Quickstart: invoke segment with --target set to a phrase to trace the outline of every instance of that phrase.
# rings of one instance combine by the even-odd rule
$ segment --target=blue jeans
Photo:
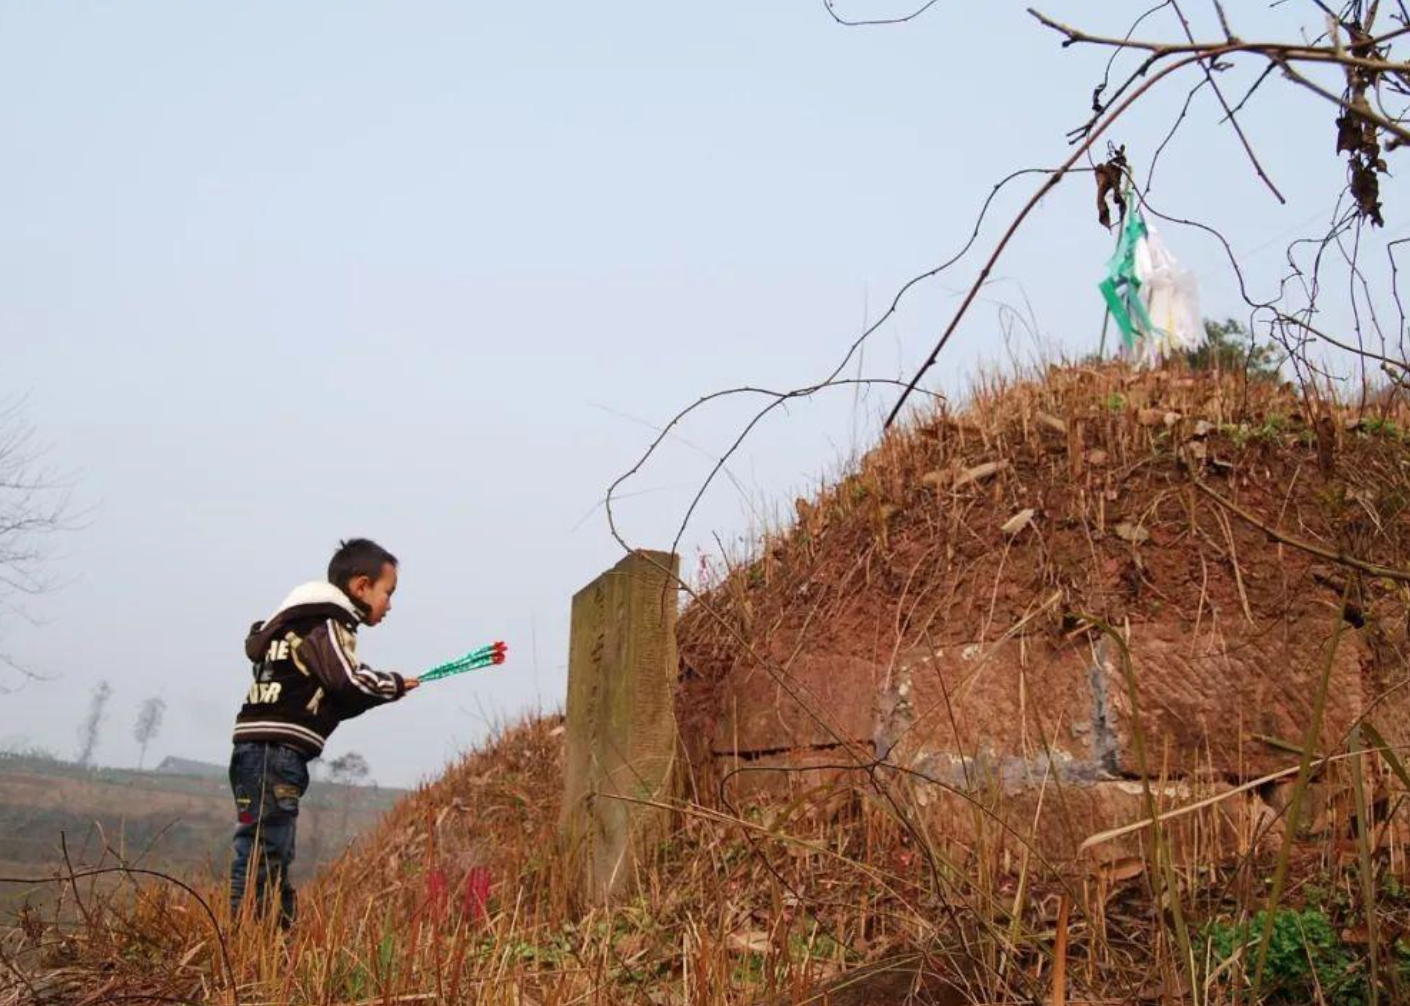
[[[297,899],[288,875],[295,856],[295,838],[299,801],[309,785],[308,757],[285,745],[259,742],[241,742],[234,745],[229,772],[238,821],[234,836],[230,878],[232,918],[238,918],[253,866],[256,908],[259,913],[266,910],[270,892],[278,890],[280,923],[285,929],[293,923]]]

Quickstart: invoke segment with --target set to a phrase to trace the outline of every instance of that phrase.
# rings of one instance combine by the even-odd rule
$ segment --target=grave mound
[[[934,825],[966,840],[986,817],[1031,835],[1047,856],[1071,856],[1086,835],[1142,817],[1147,782],[1163,807],[1220,794],[1296,764],[1323,694],[1315,750],[1334,754],[1367,722],[1393,746],[1410,739],[1405,576],[1410,545],[1410,464],[1404,410],[1392,400],[1356,406],[1323,403],[1314,415],[1293,387],[1214,373],[1140,371],[1114,366],[1053,368],[1037,380],[982,385],[960,410],[942,404],[904,429],[891,432],[846,475],[810,500],[797,499],[793,525],[766,538],[750,561],[735,563],[681,616],[678,711],[697,794],[732,805],[754,793],[879,781],[930,808]],[[1280,804],[1277,778],[1220,803],[1215,825],[1189,840],[1226,840],[1230,851],[1244,851]]]

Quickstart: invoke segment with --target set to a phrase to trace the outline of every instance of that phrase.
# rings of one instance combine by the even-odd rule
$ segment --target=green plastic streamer
[[[420,675],[419,679],[422,683],[502,664],[507,660],[507,645],[503,642],[496,642],[470,652],[463,656],[436,666]]]

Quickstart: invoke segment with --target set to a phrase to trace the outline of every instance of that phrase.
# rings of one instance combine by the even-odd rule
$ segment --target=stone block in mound
[[[1129,642],[1152,770],[1165,766],[1179,775],[1201,770],[1229,778],[1253,778],[1289,765],[1292,749],[1303,744],[1312,719],[1314,698],[1329,655],[1333,663],[1317,751],[1338,750],[1357,719],[1370,710],[1380,691],[1373,680],[1371,654],[1361,631],[1344,630],[1333,655],[1330,650],[1332,630],[1327,618],[1305,618],[1296,622],[1262,627],[1261,632],[1244,625],[1230,635],[1193,637],[1179,625],[1156,624],[1135,629]],[[1098,648],[1116,773],[1139,775],[1131,704],[1116,646]],[[1406,711],[1403,696],[1390,695],[1382,712],[1401,722]]]
[[[812,749],[845,743],[870,742],[874,729],[878,690],[882,670],[877,664],[860,658],[825,654],[802,654],[791,660],[770,664],[768,668],[755,664],[741,666],[725,678],[720,695],[722,710],[710,747],[715,755],[748,755]]]
[[[849,757],[847,749],[832,749],[824,751],[796,751],[757,755],[715,757],[714,776],[710,781],[713,791],[702,795],[703,799],[738,806],[763,798],[779,800],[807,799],[810,794],[825,795],[834,790],[867,784],[867,773],[858,766],[858,758],[865,762],[872,758],[869,749],[857,746]]]
[[[713,738],[715,780],[727,775],[730,802],[765,796],[796,798],[831,785],[869,789],[868,773],[850,765],[881,760],[892,767],[880,777],[907,786],[943,837],[966,844],[988,835],[1019,852],[1027,840],[1047,858],[1070,859],[1086,837],[1145,817],[1134,716],[1119,646],[1108,638],[1094,635],[1068,642],[1021,638],[901,653],[889,668],[857,657],[803,654],[771,674],[758,666],[730,674],[723,684],[727,701]],[[1147,767],[1163,810],[1182,805],[1293,765],[1312,719],[1314,696],[1329,655],[1333,624],[1311,617],[1260,633],[1249,627],[1196,638],[1172,624],[1134,625],[1128,643],[1144,726]],[[1366,631],[1346,626],[1335,649],[1318,752],[1343,750],[1348,732],[1364,716],[1376,723],[1392,745],[1403,743],[1410,716],[1410,687],[1388,687],[1386,669]],[[1240,855],[1282,834],[1269,805],[1249,791],[1171,826],[1172,842],[1181,850]],[[1099,850],[1098,859],[1137,854],[1143,839],[1138,832]]]
[[[873,736],[878,755],[951,784],[964,784],[971,774],[995,774],[1009,787],[1042,782],[1050,765],[1069,778],[1097,778],[1109,743],[1093,700],[1093,673],[1082,653],[1074,647],[1055,648],[1045,642],[1016,639],[984,646],[975,644],[904,653],[878,694]]]
[[[806,653],[771,670],[748,666],[729,673],[722,685],[722,710],[711,741],[714,755],[757,757],[823,751],[841,744],[870,743],[878,756],[953,784],[965,782],[966,768],[995,773],[1009,787],[1035,784],[1053,772],[1073,783],[1141,776],[1132,703],[1118,645],[1102,637],[1066,643],[1020,639],[902,653],[891,667],[852,656]],[[1270,629],[1192,636],[1176,623],[1133,626],[1128,644],[1144,726],[1148,772],[1172,777],[1211,776],[1237,782],[1285,767],[1311,724],[1314,697],[1330,647],[1331,626],[1311,618]],[[1410,715],[1410,687],[1388,688],[1362,630],[1345,629],[1335,651],[1318,751],[1338,749],[1355,723],[1368,713],[1393,744],[1402,741]]]

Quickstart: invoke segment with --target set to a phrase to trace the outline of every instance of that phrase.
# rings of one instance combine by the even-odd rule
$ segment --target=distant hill
[[[0,754],[0,872],[39,875],[62,863],[61,836],[75,864],[96,862],[107,849],[146,865],[190,876],[224,872],[234,815],[225,767],[173,756],[165,759],[154,771],[86,767],[53,759],[26,755]],[[300,806],[299,849],[294,874],[305,878],[341,854],[359,834],[373,825],[406,792],[400,789],[369,786],[346,786],[316,779]],[[0,901],[13,902],[24,893],[9,887],[0,892]]]
[[[174,756],[167,756],[152,770],[157,773],[194,776],[203,778],[226,779],[228,774],[227,766]]]

